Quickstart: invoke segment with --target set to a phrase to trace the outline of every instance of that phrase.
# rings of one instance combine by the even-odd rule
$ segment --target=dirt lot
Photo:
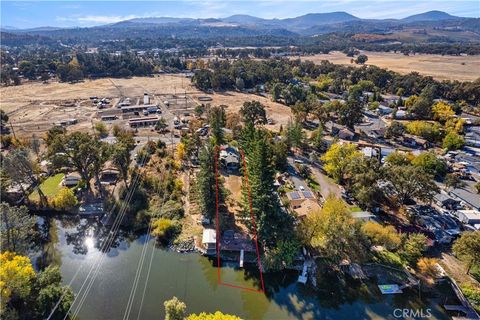
[[[111,100],[110,109],[114,106],[120,97],[142,97],[145,91],[152,95],[196,93],[197,91],[191,86],[190,79],[180,75],[161,75],[153,77],[137,77],[129,79],[113,79],[107,78],[95,80],[87,80],[74,84],[54,82],[44,84],[37,82],[24,84],[20,86],[0,87],[0,100],[1,108],[7,112],[16,131],[19,136],[29,136],[33,133],[41,133],[46,131],[56,122],[74,118],[79,122],[69,127],[73,130],[90,130],[91,122],[97,119],[97,109],[91,102],[89,98],[94,95],[100,98],[106,97]]]
[[[439,80],[449,80],[472,81],[480,77],[480,56],[447,56],[423,54],[418,54],[411,56],[406,56],[400,53],[368,52],[364,52],[368,57],[367,65],[374,65],[404,74],[414,71],[427,75]],[[350,60],[344,53],[336,51],[328,54],[323,54],[301,57],[301,60],[309,60],[319,64],[323,60],[328,60],[333,63],[340,64],[351,65]]]
[[[193,94],[192,97],[199,103],[209,103],[212,105],[227,105],[226,112],[231,112],[238,113],[240,110],[244,102],[249,101],[256,100],[262,103],[266,108],[267,117],[274,119],[274,124],[265,126],[271,130],[278,131],[282,124],[284,129],[292,116],[291,109],[284,105],[271,101],[270,97],[266,97],[258,95],[238,92],[224,92],[226,93],[202,94]],[[200,96],[207,97],[211,97],[213,100],[204,102],[197,100]]]
[[[286,126],[291,116],[290,108],[280,104],[272,102],[268,97],[237,92],[206,94],[200,92],[191,85],[190,79],[179,75],[162,75],[153,77],[136,77],[129,79],[109,79],[87,80],[74,84],[52,82],[47,84],[37,83],[28,83],[18,86],[4,87],[0,88],[0,96],[1,108],[8,113],[17,135],[29,136],[47,131],[54,123],[74,118],[79,122],[68,127],[72,130],[91,130],[92,122],[99,121],[98,110],[90,101],[90,97],[95,96],[100,98],[107,97],[111,101],[110,106],[102,110],[103,116],[117,110],[114,107],[121,97],[131,97],[133,102],[142,97],[145,91],[154,96],[157,102],[170,101],[172,112],[177,113],[186,111],[184,103],[187,101],[190,113],[195,103],[209,103],[213,105],[227,105],[227,112],[238,112],[245,101],[257,100],[266,105],[267,117],[274,119],[274,124],[266,126],[272,130],[279,130],[280,125]],[[199,101],[200,96],[209,96],[211,101]],[[171,100],[172,93],[181,98],[187,96],[187,100],[180,98]]]

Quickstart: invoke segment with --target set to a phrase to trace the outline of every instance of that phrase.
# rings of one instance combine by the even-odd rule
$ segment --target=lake
[[[123,319],[125,313],[144,245],[147,251],[128,319],[164,319],[164,301],[175,296],[186,303],[188,313],[213,312],[217,310],[249,319],[396,319],[393,313],[395,309],[430,309],[433,319],[449,319],[439,304],[444,298],[428,298],[424,293],[420,298],[417,291],[410,290],[397,295],[381,295],[375,284],[371,282],[346,281],[343,285],[336,277],[319,279],[319,291],[314,291],[297,282],[298,272],[289,271],[264,274],[265,294],[218,285],[216,262],[197,253],[177,253],[156,247],[153,240],[146,243],[146,235],[136,236],[121,232],[113,246],[103,257],[97,246],[106,230],[97,224],[82,220],[48,219],[41,229],[51,240],[31,259],[38,264],[55,262],[60,265],[64,283],[68,285],[73,278],[72,287],[76,295],[85,282],[84,289],[90,283],[85,281],[89,272],[91,280],[94,273],[92,267],[102,259],[97,276],[80,307],[78,298],[72,310],[78,309],[79,319]],[[260,289],[258,269],[254,266],[246,269],[238,269],[231,265],[221,265],[222,280],[239,286]],[[146,282],[150,258],[152,262],[148,282]],[[142,298],[145,289],[143,304]]]

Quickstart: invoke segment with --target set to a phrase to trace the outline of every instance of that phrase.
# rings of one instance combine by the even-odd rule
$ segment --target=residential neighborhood
[[[460,17],[433,11],[398,19],[359,19],[345,12],[311,13],[294,18],[260,18],[238,13],[226,18],[183,18],[122,15],[104,25],[86,26],[94,16],[85,17],[80,27],[46,27],[18,30],[1,27],[2,76],[0,90],[0,282],[2,319],[164,319],[170,320],[307,319],[480,319],[480,78],[466,79],[465,63],[472,69],[477,65],[466,58],[478,56],[478,17]],[[447,55],[456,66],[431,75],[412,63],[407,71],[384,67],[375,57],[379,54],[405,59],[431,59],[440,65]],[[144,8],[164,4],[129,3]],[[22,4],[26,8],[51,4]],[[1,5],[14,15],[9,3]],[[95,1],[81,6],[97,6]]]

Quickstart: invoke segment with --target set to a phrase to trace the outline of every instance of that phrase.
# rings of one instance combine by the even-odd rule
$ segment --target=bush
[[[108,136],[108,130],[106,126],[103,122],[96,122],[94,126],[96,132],[99,134],[100,138],[104,138]]]
[[[78,201],[72,190],[64,186],[52,200],[52,204],[55,209],[60,210],[68,210],[72,208],[76,205],[77,205]]]
[[[405,241],[404,240],[403,246],[399,253],[400,257],[404,260],[408,262],[411,266],[415,266],[420,258],[422,257],[422,252],[426,250],[427,244],[427,239],[425,235],[417,233],[409,234]]]
[[[383,226],[377,223],[373,222],[367,222],[362,225],[362,230],[371,240],[374,245],[379,245],[383,246],[389,250],[395,249],[399,246],[401,242],[401,238],[399,234],[398,234],[393,226]]]
[[[184,214],[184,209],[182,204],[183,203],[172,200],[168,200],[158,211],[158,212],[155,216],[167,219],[176,220],[174,219],[179,219],[183,218]]]
[[[157,237],[162,240],[165,240],[170,238],[177,232],[178,228],[177,224],[173,221],[169,219],[160,218],[158,219],[154,219],[152,223],[152,228],[151,233],[152,235]]]
[[[435,278],[439,275],[439,270],[437,266],[438,259],[433,258],[429,258],[423,257],[422,259],[421,257],[417,263],[417,268],[419,272],[423,275],[428,277]]]
[[[480,289],[474,287],[466,284],[461,286],[462,292],[473,305],[477,312],[480,312]]]
[[[455,150],[462,148],[465,143],[465,142],[464,138],[457,133],[453,131],[450,131],[444,138],[442,143],[442,147],[448,150],[448,151]]]

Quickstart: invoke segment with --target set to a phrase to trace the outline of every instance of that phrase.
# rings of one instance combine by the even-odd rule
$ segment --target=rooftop
[[[216,231],[213,229],[205,229],[203,230],[202,243],[206,244],[207,243],[216,243]]]

